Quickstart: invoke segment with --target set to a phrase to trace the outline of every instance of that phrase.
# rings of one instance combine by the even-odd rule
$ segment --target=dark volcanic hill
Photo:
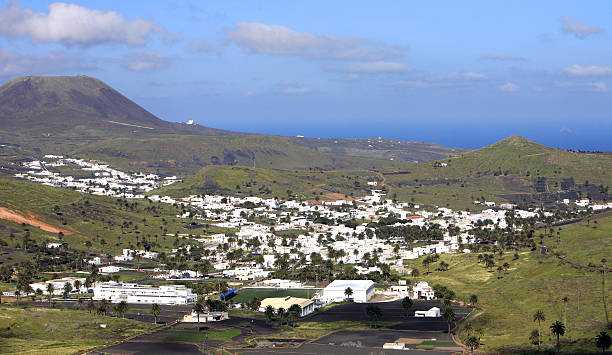
[[[29,76],[12,79],[0,87],[0,128],[15,133],[26,131],[30,134],[57,135],[64,136],[87,134],[92,138],[106,138],[147,134],[166,134],[171,133],[213,135],[233,135],[238,133],[220,130],[197,125],[189,125],[164,121],[158,118],[98,79],[85,76],[61,76],[51,77]]]

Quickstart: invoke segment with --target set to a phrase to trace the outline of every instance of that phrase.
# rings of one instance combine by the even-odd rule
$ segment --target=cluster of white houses
[[[163,178],[155,174],[130,174],[114,169],[107,165],[81,159],[69,158],[56,155],[45,155],[42,160],[36,160],[22,163],[29,170],[25,172],[16,174],[16,177],[23,178],[46,185],[52,186],[73,188],[82,192],[100,195],[129,198],[145,198],[141,193],[179,181],[176,176]],[[63,167],[76,167],[86,172],[90,172],[92,176],[87,178],[75,178],[69,175],[64,175],[55,171]]]

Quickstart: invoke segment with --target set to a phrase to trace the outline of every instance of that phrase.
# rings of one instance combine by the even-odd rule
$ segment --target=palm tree
[[[557,345],[556,343],[557,349],[557,353],[559,352],[560,346],[560,336],[563,336],[565,333],[565,326],[562,322],[558,321],[555,321],[550,327],[551,331],[555,336],[556,334],[557,341]]]
[[[55,290],[54,289],[54,285],[52,283],[48,283],[46,287],[48,296],[48,300],[50,304],[51,303],[51,299],[53,294]]]
[[[159,305],[156,303],[155,303],[152,305],[151,312],[154,317],[154,324],[157,324],[157,318],[160,313],[161,313],[161,309]]]
[[[93,300],[90,299],[88,302],[86,307],[88,312],[91,314],[95,309],[96,308],[94,303]]]
[[[608,333],[604,331],[601,331],[595,338],[595,340],[597,348],[601,348],[602,349],[602,353],[605,353],[608,348],[612,345],[612,339]]]
[[[126,301],[121,301],[118,305],[119,314],[124,318],[125,316],[125,312],[126,314],[129,308],[129,307]]]
[[[466,346],[470,348],[470,353],[473,353],[473,350],[478,348],[480,345],[480,339],[475,336],[470,336],[466,339],[465,344]]]
[[[547,321],[544,313],[542,310],[539,310],[535,312],[533,316],[533,320],[534,322],[537,321],[538,323],[538,337],[539,335],[538,342],[538,349],[541,345],[541,322]]]
[[[450,334],[451,326],[454,321],[455,321],[456,317],[454,310],[450,307],[446,307],[442,315],[445,321],[447,322],[448,326],[448,334]]]
[[[204,309],[203,305],[200,302],[196,302],[193,308],[193,310],[196,314],[197,315],[197,319],[198,325],[200,322],[200,314],[204,313]],[[198,332],[199,330],[199,325],[198,327]]]
[[[80,280],[75,280],[74,283],[74,289],[78,292],[76,293],[80,293],[80,289],[82,286],[82,284]]]
[[[478,302],[478,296],[476,294],[472,294],[470,297],[469,302],[474,306],[476,306]]]
[[[295,322],[300,316],[302,312],[302,308],[298,304],[294,304],[290,306],[288,310],[288,319],[291,321]]]
[[[368,304],[368,305],[365,310],[367,316],[373,321],[375,329],[377,327],[376,323],[382,316],[382,310],[377,306],[373,304]]]
[[[344,292],[345,295],[347,299],[350,299],[353,294],[353,289],[352,291],[351,287],[347,287]]]
[[[406,312],[413,306],[413,302],[409,297],[405,297],[402,301],[402,306],[406,311]]]
[[[105,299],[103,299],[99,302],[98,307],[98,313],[106,315],[107,309],[108,311],[109,301]]]
[[[273,319],[274,315],[274,308],[270,305],[268,305],[265,309],[264,314],[266,318],[266,320],[269,324]]]
[[[282,307],[281,307],[277,309],[277,314],[279,318],[281,328],[282,328],[284,321],[285,318],[287,314],[286,310]]]

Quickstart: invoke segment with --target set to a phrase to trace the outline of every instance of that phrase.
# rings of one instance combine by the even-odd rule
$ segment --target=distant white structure
[[[122,301],[136,304],[140,303],[149,304],[158,303],[156,304],[174,305],[189,304],[197,301],[197,295],[183,285],[165,285],[157,287],[118,282],[106,282],[97,284],[94,288],[94,293],[93,300],[99,300],[106,299],[114,303],[118,303]]]
[[[259,311],[264,313],[267,306],[271,306],[275,311],[281,308],[288,310],[293,304],[300,306],[301,310],[300,317],[303,317],[313,312],[314,310],[314,302],[309,299],[300,298],[296,298],[289,296],[284,297],[276,298],[267,298],[262,300],[260,306]]]
[[[326,301],[331,302],[340,302],[345,300],[349,297],[345,293],[346,289],[350,288],[352,292],[351,298],[354,302],[361,303],[367,302],[374,294],[374,282],[370,280],[335,280],[322,290],[321,298]]]
[[[187,123],[185,124],[189,125],[193,125],[194,124],[194,120],[189,120],[185,122]]]
[[[436,307],[432,307],[432,308],[426,311],[415,311],[415,317],[440,317],[440,309]]]
[[[220,321],[224,320],[229,319],[228,312],[208,312],[200,313],[198,318],[197,312],[193,312],[188,314],[183,317],[182,322],[189,323],[203,322],[203,323]]]
[[[77,277],[66,277],[64,278],[51,280],[43,282],[33,283],[29,285],[35,293],[39,288],[44,295],[48,295],[47,288],[49,284],[53,285],[53,295],[62,295],[64,291],[65,284],[68,283],[72,286],[72,290],[69,294],[83,293],[87,292],[87,288],[85,287],[85,283],[86,279]],[[79,281],[80,287],[78,290],[75,286],[75,281]]]
[[[121,267],[110,265],[108,266],[106,266],[98,268],[98,271],[103,274],[114,273],[119,272],[121,269]]]
[[[430,300],[434,299],[435,295],[434,289],[430,286],[429,286],[427,282],[421,281],[416,284],[413,288],[413,294],[412,298],[415,299],[421,299]]]

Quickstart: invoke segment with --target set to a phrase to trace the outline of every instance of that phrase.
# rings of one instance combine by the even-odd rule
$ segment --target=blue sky
[[[588,6],[574,1],[431,1],[425,2],[367,1],[80,1],[65,3],[42,1],[0,1],[0,81],[23,75],[62,75],[83,74],[98,77],[163,119],[174,121],[194,120],[202,125],[251,132],[319,137],[387,137],[407,140],[434,141],[451,146],[477,148],[516,133],[541,143],[564,148],[612,151],[612,46],[611,1],[589,1]]]

